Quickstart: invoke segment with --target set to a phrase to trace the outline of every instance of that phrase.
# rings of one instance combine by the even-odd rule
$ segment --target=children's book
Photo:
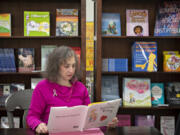
[[[36,85],[42,80],[44,79],[42,78],[31,78],[31,89],[35,89]]]
[[[171,106],[179,106],[180,104],[180,82],[170,82],[166,84],[166,95],[167,103]]]
[[[119,108],[121,99],[117,99],[115,100],[107,101],[105,102],[93,103],[87,106],[83,105],[76,106],[72,107],[51,107],[48,123],[48,127],[49,133],[67,132],[80,131],[91,128],[95,128],[103,126],[107,126],[108,122],[111,122],[113,118],[117,115],[117,112]]]
[[[180,21],[179,17],[180,11],[180,2],[178,1],[164,1],[159,4],[157,15],[156,18],[154,33],[154,36],[179,36],[180,34]]]
[[[150,83],[150,79],[148,78],[123,78],[123,106],[126,107],[151,107],[151,98]]]
[[[126,12],[126,35],[129,36],[149,36],[149,25],[148,14],[148,10],[142,9],[127,9]]]
[[[34,52],[35,54],[34,49],[35,48],[18,48],[18,63],[19,67],[18,68],[18,72],[31,72],[35,69],[34,56]]]
[[[135,118],[135,126],[143,126],[154,127],[155,125],[155,115],[136,115]]]
[[[81,57],[81,48],[79,47],[71,47],[75,52],[78,58],[79,63],[80,63]]]
[[[132,71],[134,71],[153,72],[157,71],[157,43],[155,42],[143,42],[139,41],[141,42],[134,42],[134,44],[132,46]]]
[[[46,63],[49,53],[53,51],[57,46],[55,45],[42,45],[41,48],[41,71],[45,71],[46,67]]]
[[[160,130],[163,135],[174,135],[175,129],[175,117],[173,116],[160,116]]]
[[[113,100],[113,99],[117,99],[121,98],[119,96],[119,83],[118,76],[102,76],[102,84],[101,82],[102,86],[101,85],[102,89],[101,95],[102,101]]]
[[[0,13],[0,36],[11,36],[11,14],[9,13]]]
[[[24,11],[24,36],[50,36],[50,14],[49,12],[39,11]]]
[[[121,27],[120,14],[118,13],[102,13],[102,35],[105,36],[121,36]]]
[[[121,114],[117,115],[117,117],[119,122],[118,123],[118,127],[127,126],[131,126],[131,115],[127,114]]]
[[[8,117],[3,117],[5,116],[1,117],[1,125],[0,123],[1,127],[2,128],[9,128]],[[18,117],[13,117],[14,121],[14,127],[16,128],[20,128],[20,118]]]
[[[164,104],[164,84],[162,83],[151,83],[151,96],[152,106],[156,106]]]
[[[56,9],[56,36],[78,36],[78,9]]]

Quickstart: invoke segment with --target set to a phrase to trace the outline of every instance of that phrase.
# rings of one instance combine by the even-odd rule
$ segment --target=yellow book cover
[[[0,16],[0,36],[11,36],[11,14],[9,13],[1,13]]]

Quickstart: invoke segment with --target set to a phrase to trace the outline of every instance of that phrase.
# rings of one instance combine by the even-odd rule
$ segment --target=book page
[[[67,132],[76,131],[81,131],[84,118],[85,115],[84,115],[88,107],[86,106],[80,105],[82,106],[67,107],[52,107],[51,109],[49,118],[48,123],[48,127],[49,133]]]
[[[86,115],[86,119],[84,125],[84,129],[91,128],[99,127],[103,126],[107,126],[108,123],[112,121],[112,120],[116,115],[120,105],[121,99],[115,99],[117,100],[106,101],[108,102],[103,102],[95,104],[93,104],[89,106],[88,107],[88,111]]]

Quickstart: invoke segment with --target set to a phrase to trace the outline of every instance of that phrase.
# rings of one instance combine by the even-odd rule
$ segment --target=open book
[[[76,106],[72,107],[51,107],[50,114],[48,122],[48,127],[49,133],[67,132],[78,131],[83,131],[84,129],[93,128],[104,126],[105,126],[109,123],[107,122],[111,122],[112,120],[116,115],[118,111],[120,105],[121,99],[118,99],[114,100],[104,102],[94,103],[93,103],[87,106],[83,105]]]

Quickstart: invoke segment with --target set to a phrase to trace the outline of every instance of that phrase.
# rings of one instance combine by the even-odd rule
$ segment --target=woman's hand
[[[45,123],[40,123],[37,127],[35,131],[37,132],[35,133],[48,133],[48,129]]]
[[[109,128],[113,128],[117,127],[118,123],[118,121],[117,117],[114,117],[111,122],[108,123],[107,127]]]

